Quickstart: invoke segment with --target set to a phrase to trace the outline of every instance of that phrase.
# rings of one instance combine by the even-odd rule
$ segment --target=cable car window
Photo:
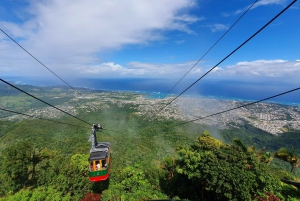
[[[99,161],[96,161],[96,170],[100,170],[100,165]]]
[[[93,165],[93,161],[91,161],[90,164],[90,170],[93,171],[94,170]]]
[[[102,159],[102,167],[104,168],[108,167],[107,166],[105,158],[103,161]]]

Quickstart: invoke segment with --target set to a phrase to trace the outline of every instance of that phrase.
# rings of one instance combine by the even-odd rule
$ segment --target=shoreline
[[[182,95],[182,97],[189,98],[199,98],[212,99],[228,101],[247,102],[254,102],[259,100],[250,100],[238,98],[231,97],[215,96],[210,96],[192,95]],[[127,92],[137,93],[143,95],[144,98],[153,99],[163,99],[159,97],[161,96],[164,97],[166,93],[157,92],[151,91],[142,91],[144,92],[138,91],[130,91],[128,90]],[[285,102],[279,101],[272,101],[272,99],[269,100],[260,102],[263,103],[276,104],[289,106],[293,106],[300,107],[300,103]],[[167,97],[174,97],[177,95],[173,94],[169,94]]]
[[[75,86],[75,88],[85,88],[91,90],[107,91],[118,92],[126,92],[139,94],[143,95],[144,98],[153,99],[160,99],[165,98],[166,93],[157,91],[139,90],[133,90],[123,89],[125,90],[117,89],[113,89],[105,88],[92,87],[87,85],[84,87]],[[254,102],[268,97],[262,97],[264,98],[253,100],[255,99],[247,99],[232,97],[220,96],[208,95],[204,95],[186,94],[188,95],[183,94],[182,97],[193,98],[203,98],[221,100],[228,101],[249,102]],[[287,106],[291,106],[300,107],[300,102],[296,102],[292,101],[293,102],[287,101],[278,101],[270,99],[271,100],[264,101],[260,103],[278,104]],[[16,81],[14,82],[18,84],[19,85],[28,85],[38,87],[63,87],[60,85],[52,85],[46,84],[44,85],[40,83],[38,84],[32,84],[24,82],[24,83]],[[175,97],[177,95],[175,94],[168,94],[167,98],[171,97]]]

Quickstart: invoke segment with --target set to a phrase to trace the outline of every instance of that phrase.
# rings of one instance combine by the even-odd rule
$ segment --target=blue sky
[[[111,1],[97,0],[7,0],[0,2],[0,28],[6,32],[30,52],[66,81],[82,78],[145,78],[177,80],[200,59],[205,52],[216,42],[253,2],[248,0],[230,0],[226,1],[208,0],[154,0],[150,1],[142,0]],[[300,5],[298,1],[295,4],[247,44],[220,65],[211,73],[204,78],[203,82],[210,80],[239,81],[253,83],[262,83],[262,85],[286,85],[287,90],[292,89],[288,86],[299,86],[300,70]],[[186,79],[195,80],[226,56],[271,19],[292,1],[282,0],[259,0],[254,6],[235,26],[191,72]],[[0,31],[0,67],[1,77],[12,76],[54,78],[52,74],[30,57]]]

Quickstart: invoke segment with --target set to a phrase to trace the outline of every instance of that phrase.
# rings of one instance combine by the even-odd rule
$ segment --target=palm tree
[[[300,159],[297,153],[297,151],[293,146],[293,152],[290,152],[287,148],[283,147],[282,147],[277,151],[279,152],[275,152],[274,156],[279,159],[287,162],[291,164],[292,168],[291,167],[291,172],[293,172],[295,168],[299,166],[300,164]]]
[[[271,153],[269,152],[262,152],[261,154],[260,152],[258,156],[257,154],[257,156],[261,162],[266,163],[268,165],[272,162],[273,158]]]
[[[273,159],[270,152],[265,152],[266,148],[264,146],[261,150],[257,151],[256,150],[254,146],[249,147],[247,148],[243,143],[241,140],[235,138],[234,140],[233,138],[233,143],[241,148],[241,149],[244,153],[252,155],[256,157],[259,161],[268,165],[272,162]],[[247,164],[248,168],[251,169],[252,167],[252,165],[251,164]]]
[[[241,148],[244,153],[247,153],[248,152],[247,148],[244,144],[240,139],[235,138],[234,140],[233,138],[233,143]]]
[[[268,165],[272,162],[273,158],[271,153],[270,152],[266,152],[266,147],[264,147],[258,151],[257,152],[254,146],[250,146],[252,147],[248,147],[248,152],[253,153],[255,157],[259,159],[259,161],[264,163]]]
[[[41,150],[35,147],[32,148],[32,153],[30,157],[31,166],[29,168],[29,175],[32,183],[33,182],[35,184],[37,178],[36,177],[36,169],[38,164],[45,159],[49,158],[51,157],[51,153],[46,149],[43,149]]]
[[[176,170],[176,159],[173,157],[169,157],[171,158],[165,158],[161,166],[162,168],[163,169],[169,172],[169,178],[168,178],[169,180],[173,178],[175,170]]]

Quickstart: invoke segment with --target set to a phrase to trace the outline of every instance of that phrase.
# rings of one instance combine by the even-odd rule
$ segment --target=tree
[[[20,142],[14,145],[7,148],[2,151],[0,168],[1,176],[1,184],[2,184],[1,188],[4,193],[12,192],[13,193],[26,186],[30,183],[29,180],[29,168],[31,164],[32,154],[32,146],[29,142],[25,141],[26,142]]]
[[[282,147],[277,151],[279,152],[275,152],[274,156],[277,158],[287,162],[291,164],[292,168],[291,167],[291,172],[294,172],[294,169],[300,165],[300,159],[297,153],[297,151],[293,146],[293,152],[290,152],[287,148],[283,147]]]
[[[262,149],[255,153],[255,156],[262,162],[267,164],[268,166],[273,160],[273,158],[271,153],[269,152],[264,151],[267,149],[264,146]]]
[[[174,175],[174,173],[176,170],[176,159],[173,157],[169,157],[171,158],[165,158],[161,166],[162,169],[165,170],[170,173],[168,179],[172,179]]]
[[[248,148],[244,145],[242,141],[236,138],[234,139],[233,140],[234,144],[238,146],[242,149],[244,153],[248,153],[254,155],[259,161],[267,164],[268,165],[272,162],[273,158],[270,152],[265,152],[266,148],[264,147],[258,151],[257,152],[254,146],[252,146],[248,147]]]
[[[250,200],[265,192],[275,193],[280,187],[280,180],[271,174],[267,165],[261,162],[240,143],[237,141],[232,145],[225,144],[212,137],[208,132],[204,132],[197,140],[194,145],[182,147],[177,151],[176,170],[172,179],[166,177],[161,186],[170,197],[176,196],[193,200]]]
[[[144,172],[137,166],[133,167],[128,167],[118,172],[118,177],[113,178],[109,187],[110,188],[102,192],[102,201],[115,200],[127,200],[131,201],[140,200],[148,200],[149,198],[153,199],[164,198],[168,197],[154,188],[146,178]]]
[[[47,186],[49,187],[40,187],[33,189],[22,189],[16,193],[15,194],[6,196],[2,198],[0,198],[0,201],[10,201],[23,200],[38,201],[42,200],[47,201],[67,201],[71,200],[71,198],[70,194],[64,195],[52,186]]]
[[[88,161],[87,163],[88,155],[86,154],[75,154],[70,157],[62,155],[63,156],[58,156],[56,161],[51,161],[49,169],[48,169],[50,177],[46,175],[42,175],[46,178],[46,185],[48,184],[54,185],[63,195],[67,195],[70,191],[73,199],[78,200],[85,196],[88,193],[92,191],[93,183],[89,181],[88,176]]]
[[[47,159],[51,157],[51,155],[47,149],[40,149],[36,147],[33,147],[32,150],[31,159],[30,157],[31,165],[29,167],[29,175],[30,183],[35,186],[36,186],[38,178],[37,177],[37,166],[45,159]]]

